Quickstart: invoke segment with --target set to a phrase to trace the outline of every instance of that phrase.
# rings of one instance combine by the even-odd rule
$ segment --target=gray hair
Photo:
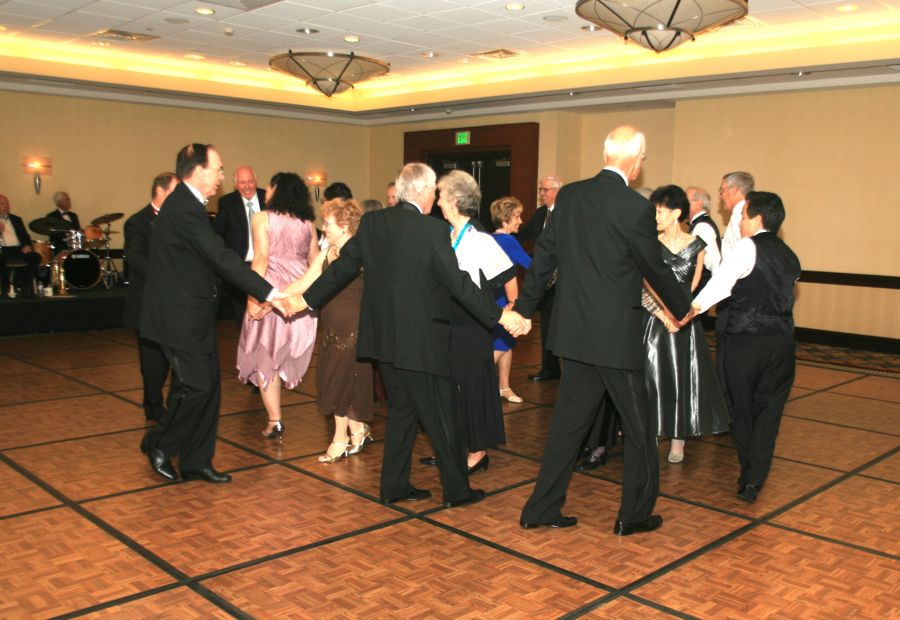
[[[461,214],[468,217],[477,217],[479,212],[481,197],[481,191],[475,179],[469,174],[460,170],[453,170],[440,178],[438,186],[443,197],[452,201]]]
[[[416,200],[424,194],[430,188],[434,187],[436,182],[436,176],[434,171],[430,167],[425,164],[417,162],[405,164],[395,182],[396,186],[398,199],[407,201]]]
[[[723,180],[728,187],[736,188],[745,198],[748,193],[754,190],[755,184],[754,178],[750,173],[741,171],[736,171],[723,175]]]
[[[376,199],[366,199],[361,202],[361,206],[365,214],[372,211],[380,210],[384,208],[383,203]]]
[[[546,180],[556,189],[560,189],[564,184],[563,179],[559,176],[555,174],[549,174],[544,176],[540,178],[541,183]]]
[[[67,192],[63,191],[58,191],[54,193],[52,198],[54,205],[58,206],[63,196],[68,196]]]
[[[644,134],[635,128],[628,126],[623,126],[615,129],[609,134],[604,142],[604,148],[603,153],[605,161],[621,161],[634,158],[639,156],[645,151],[646,141]]]
[[[707,191],[698,187],[688,187],[686,190],[689,200],[700,200],[703,210],[708,212],[711,202],[711,198]]]

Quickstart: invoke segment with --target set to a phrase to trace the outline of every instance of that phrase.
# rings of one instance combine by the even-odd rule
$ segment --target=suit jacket
[[[259,299],[266,299],[273,287],[263,278],[248,268],[241,257],[225,247],[223,240],[213,231],[204,206],[194,195],[185,183],[180,183],[171,193],[153,222],[140,325],[141,336],[167,346],[203,353],[213,352],[216,348],[217,274],[245,292]]]
[[[549,208],[545,205],[538,208],[528,222],[522,225],[516,235],[517,240],[521,243],[537,240],[544,228],[544,224]]]
[[[246,257],[248,249],[249,226],[243,199],[236,190],[221,197],[218,203],[218,210],[214,222],[214,228],[216,233],[224,239],[226,247],[233,250],[242,258]],[[260,189],[256,190],[257,203],[261,210],[265,210],[265,192]]]
[[[75,229],[81,229],[80,221],[76,213],[71,210],[67,212],[71,219]],[[58,209],[54,209],[44,217],[53,218],[63,220],[63,219]]]
[[[394,208],[367,213],[362,219],[357,234],[345,243],[338,258],[308,290],[304,296],[311,308],[320,308],[332,296],[355,277],[361,267],[365,269],[364,288],[361,306],[357,353],[360,358],[376,359],[402,369],[417,371],[450,377],[450,320],[452,309],[451,296],[459,301],[477,320],[490,327],[497,323],[501,310],[492,299],[473,284],[469,275],[459,269],[457,259],[452,249],[447,224],[434,218],[423,216],[414,205],[402,201]]]
[[[124,252],[129,266],[129,284],[126,295],[123,322],[125,326],[139,329],[143,295],[148,265],[152,222],[155,217],[152,205],[148,204],[126,220],[124,227]]]
[[[514,308],[528,318],[532,315],[541,299],[545,281],[558,269],[555,307],[551,318],[548,348],[559,356],[598,366],[635,370],[643,368],[642,323],[643,310],[641,304],[642,276],[646,278],[676,318],[682,318],[690,310],[690,299],[680,286],[671,270],[662,260],[656,229],[654,208],[648,201],[629,188],[618,174],[606,169],[595,177],[564,186],[558,194],[552,219],[538,239],[532,266],[526,274],[524,286]]]
[[[18,238],[21,247],[28,246],[32,246],[32,240],[27,230],[21,217],[20,217],[9,212],[8,217],[10,222]]]

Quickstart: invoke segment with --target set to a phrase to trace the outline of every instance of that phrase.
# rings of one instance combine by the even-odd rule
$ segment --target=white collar
[[[191,192],[204,206],[208,203],[208,199],[202,196],[201,192],[195,187],[188,182],[187,181],[183,181],[184,184]]]

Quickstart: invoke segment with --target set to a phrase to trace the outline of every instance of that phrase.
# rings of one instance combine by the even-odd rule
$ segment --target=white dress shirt
[[[0,246],[5,247],[16,247],[21,245],[12,222],[6,215],[0,217],[0,224],[2,224],[3,228],[2,236],[0,236]]]
[[[722,238],[722,259],[723,263],[735,250],[741,240],[740,223],[745,202],[746,201],[742,200],[734,206],[728,223]]]
[[[731,291],[738,280],[747,277],[754,269],[757,255],[756,246],[751,238],[742,238],[731,255],[724,257],[720,266],[716,273],[693,300],[693,305],[698,306],[701,313],[705,312],[714,304],[731,295]],[[767,231],[761,228],[756,234]]]
[[[693,229],[692,234],[703,240],[706,244],[704,258],[704,265],[710,272],[714,274],[718,268],[722,259],[716,239],[716,233],[712,226],[706,222],[700,222]],[[707,213],[704,211],[697,214],[692,220]]]

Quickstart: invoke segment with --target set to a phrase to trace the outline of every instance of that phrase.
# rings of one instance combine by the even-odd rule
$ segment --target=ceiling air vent
[[[222,6],[235,9],[249,11],[275,4],[282,0],[204,0],[204,4],[210,4]]]
[[[90,35],[93,38],[122,42],[141,43],[160,38],[158,36],[146,34],[129,32],[120,30],[106,29]]]
[[[523,56],[525,52],[514,51],[506,49],[496,49],[493,50],[472,54],[472,56],[497,60],[499,60]]]
[[[720,27],[721,28],[753,27],[763,27],[769,25],[759,19],[752,17],[748,15],[744,15],[738,19],[728,23]]]

